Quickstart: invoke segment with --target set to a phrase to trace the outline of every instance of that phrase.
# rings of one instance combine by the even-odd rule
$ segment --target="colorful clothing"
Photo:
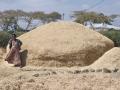
[[[20,46],[21,48],[22,42],[20,40],[16,39],[14,40],[9,40],[9,46],[10,50],[8,54],[7,55],[5,60],[9,62],[7,63],[9,63],[20,66],[21,64],[20,51],[19,53],[20,49]]]

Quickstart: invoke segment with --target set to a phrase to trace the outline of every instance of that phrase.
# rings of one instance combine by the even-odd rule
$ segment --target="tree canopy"
[[[74,11],[73,15],[71,16],[74,17],[76,22],[83,24],[88,21],[95,23],[104,23],[111,24],[112,21],[111,17],[107,16],[102,13],[91,12],[81,11]]]
[[[16,30],[23,29],[18,25],[18,21],[21,20],[22,20],[27,23],[25,30],[28,30],[32,23],[35,19],[39,20],[40,22],[44,24],[44,23],[48,23],[52,21],[56,21],[60,19],[61,19],[61,14],[57,12],[45,13],[41,11],[33,12],[27,12],[20,10],[5,10],[7,11],[0,12],[0,27],[4,30]]]

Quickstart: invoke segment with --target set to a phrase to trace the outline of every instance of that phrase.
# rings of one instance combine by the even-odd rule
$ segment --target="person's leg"
[[[15,51],[14,48],[11,48],[11,49],[7,55],[5,59],[5,61],[9,62],[7,63],[12,63],[13,65],[13,59]]]

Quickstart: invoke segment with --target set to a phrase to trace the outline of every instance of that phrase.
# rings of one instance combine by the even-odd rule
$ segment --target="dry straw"
[[[105,52],[113,47],[113,42],[104,36],[90,29],[89,29],[82,25],[74,22],[66,22],[60,21],[58,22],[53,22],[39,27],[19,37],[20,41],[21,39],[23,43],[23,45],[22,49],[27,49],[28,51],[28,53],[27,64],[31,65],[40,66],[58,66],[56,67],[65,66],[84,66],[89,65],[92,63],[105,53]]]
[[[120,48],[116,47],[112,49],[107,52],[94,63],[89,67],[91,67],[96,69],[101,68],[110,68],[108,69],[120,68]]]

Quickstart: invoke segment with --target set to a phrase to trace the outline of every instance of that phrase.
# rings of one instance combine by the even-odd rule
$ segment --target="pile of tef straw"
[[[84,66],[89,65],[99,58],[101,56],[108,50],[112,48],[114,46],[112,41],[104,36],[94,31],[89,29],[82,25],[74,22],[65,22],[59,21],[61,22],[53,22],[39,27],[19,37],[20,41],[21,39],[23,43],[23,45],[22,49],[27,49],[28,53],[27,56],[28,56],[27,60],[27,64],[31,65],[40,66],[58,66],[56,67],[63,66]]]
[[[94,63],[89,67],[97,69],[106,68],[110,69],[119,68],[120,70],[120,48],[116,47],[112,49],[107,52]]]

